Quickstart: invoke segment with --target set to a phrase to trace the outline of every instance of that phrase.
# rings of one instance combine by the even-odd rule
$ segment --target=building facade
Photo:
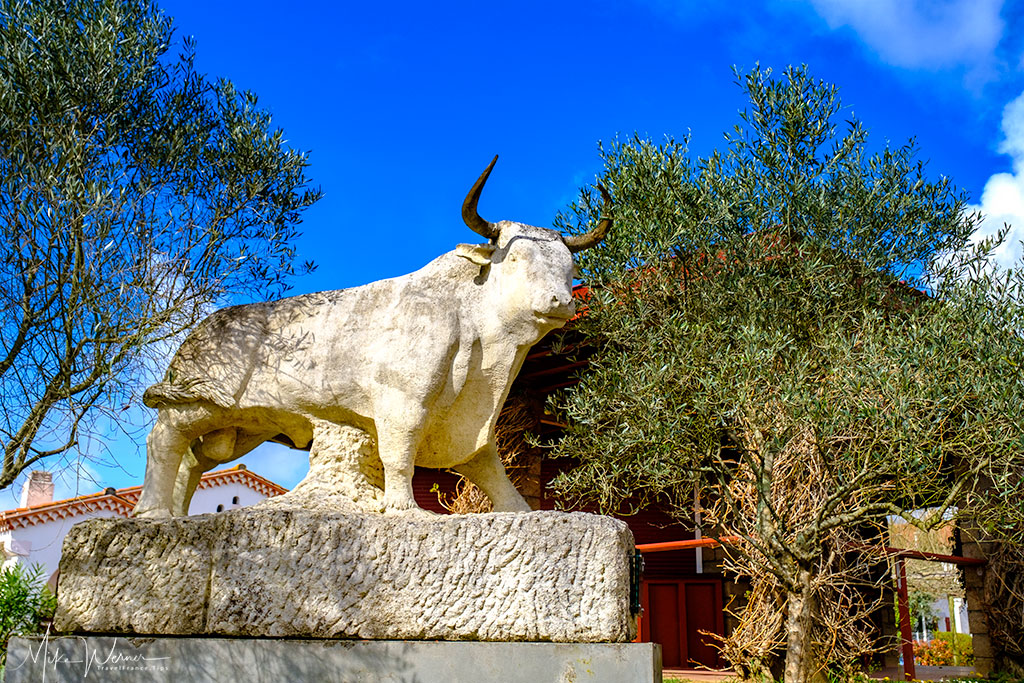
[[[37,564],[43,567],[50,586],[54,587],[64,538],[75,523],[91,518],[129,517],[141,492],[141,485],[118,489],[108,488],[104,491],[54,502],[52,477],[49,472],[33,471],[23,487],[20,507],[0,513],[0,569],[17,564],[28,566]],[[210,472],[203,475],[190,505],[189,515],[212,513],[244,507],[286,492],[282,487],[240,465],[229,469]]]

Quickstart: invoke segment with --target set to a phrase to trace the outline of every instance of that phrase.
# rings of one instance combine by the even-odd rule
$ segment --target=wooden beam
[[[732,543],[742,540],[737,536],[724,536],[718,539],[710,538],[692,539],[688,540],[652,543],[636,545],[636,549],[642,553],[661,552],[690,549],[700,547],[714,547],[726,543]]]
[[[898,599],[899,623],[901,635],[905,681],[913,681],[916,677],[916,671],[913,642],[911,630],[909,608],[909,598],[904,558],[897,556],[896,561],[898,588]]]

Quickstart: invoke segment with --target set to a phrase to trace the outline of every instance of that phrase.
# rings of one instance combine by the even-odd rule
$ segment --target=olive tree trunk
[[[812,572],[807,569],[800,569],[795,587],[788,591],[786,595],[787,608],[786,629],[787,643],[784,676],[785,683],[809,683],[822,679],[818,664],[814,659],[810,642],[815,613],[817,608],[812,588]]]

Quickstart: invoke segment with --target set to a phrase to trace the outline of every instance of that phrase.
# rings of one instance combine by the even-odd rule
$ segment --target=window
[[[236,505],[239,504],[239,498],[238,496],[234,496],[232,500],[232,504]]]
[[[220,512],[224,510],[224,506],[221,504],[222,505],[218,505],[216,509],[217,512]]]

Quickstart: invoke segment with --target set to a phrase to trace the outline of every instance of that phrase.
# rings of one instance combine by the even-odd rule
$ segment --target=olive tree
[[[283,292],[296,269],[294,243],[301,213],[320,197],[306,179],[307,155],[290,149],[252,93],[237,91],[228,80],[213,81],[196,72],[192,44],[172,45],[172,23],[154,4],[141,0],[0,0],[0,399],[5,409],[0,413],[1,487],[7,487],[21,471],[46,457],[70,452],[101,415],[125,408],[149,352],[167,350],[160,342],[186,331],[215,304],[234,296],[269,295]]]
[[[840,618],[857,594],[849,582],[871,582],[862,548],[891,516],[928,508],[933,514],[916,524],[933,525],[970,509],[1010,535],[1020,528],[1020,455],[1024,450],[1019,274],[985,267],[992,242],[972,246],[970,237],[979,219],[948,177],[929,178],[914,145],[871,148],[865,127],[843,110],[836,88],[812,78],[805,68],[788,68],[780,79],[761,69],[737,76],[750,101],[720,152],[694,159],[684,142],[635,138],[602,148],[603,182],[615,196],[615,227],[602,248],[582,254],[581,269],[593,288],[578,326],[600,347],[578,385],[552,401],[570,427],[553,452],[575,463],[554,482],[564,501],[593,501],[606,510],[658,501],[684,520],[692,518],[695,489],[719,533],[742,537],[729,551],[735,569],[773,583],[765,595],[776,621],[746,625],[766,637],[762,644],[783,654],[786,682],[804,682],[872,647],[869,630]],[[600,210],[598,199],[586,191],[559,221],[563,226],[594,222]],[[742,648],[724,650],[745,667]]]

